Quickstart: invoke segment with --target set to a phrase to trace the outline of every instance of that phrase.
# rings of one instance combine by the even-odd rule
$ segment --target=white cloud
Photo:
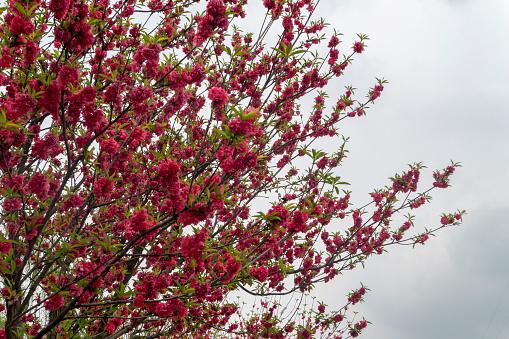
[[[423,247],[412,250],[404,248],[368,261],[365,270],[348,272],[336,283],[342,287],[333,292],[336,299],[342,301],[342,295],[361,281],[373,289],[358,310],[375,324],[364,333],[363,338],[481,338],[488,327],[491,316],[509,278],[507,263],[509,234],[509,225],[505,218],[509,210],[507,194],[509,187],[507,150],[509,146],[509,116],[506,108],[509,49],[506,42],[509,31],[509,2],[500,0],[445,1],[389,0],[385,1],[359,0],[323,3],[321,13],[345,35],[344,40],[351,43],[359,31],[370,35],[369,47],[349,67],[341,85],[351,84],[367,90],[375,76],[386,77],[390,82],[379,101],[363,118],[347,121],[343,130],[344,134],[351,137],[350,154],[341,170],[344,179],[351,182],[355,193],[366,192],[387,182],[386,178],[404,167],[406,163],[423,160],[432,169],[447,165],[450,159],[462,162],[464,166],[452,178],[453,188],[438,193],[432,205],[423,207],[417,222],[426,225],[437,222],[440,213],[460,208],[469,210],[464,225],[459,228],[445,230]],[[506,321],[509,315],[509,290],[494,317],[486,338],[505,337],[509,336],[509,325]],[[361,195],[357,202],[365,201],[368,195]],[[322,294],[331,295],[328,288]]]

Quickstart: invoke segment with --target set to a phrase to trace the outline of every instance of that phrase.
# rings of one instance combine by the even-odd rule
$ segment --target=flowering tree
[[[346,308],[362,300],[365,287],[352,291],[340,310],[327,310],[323,303],[314,308],[296,306],[288,313],[270,297],[286,295],[305,295],[320,283],[326,283],[395,243],[424,243],[435,230],[460,223],[462,212],[444,215],[436,229],[410,233],[412,217],[399,222],[397,213],[424,205],[430,198],[428,190],[417,193],[420,163],[392,179],[392,184],[371,194],[372,201],[360,209],[349,205],[350,194],[336,172],[345,156],[344,141],[333,155],[310,147],[317,138],[338,138],[337,127],[364,114],[367,106],[381,95],[385,81],[379,80],[365,100],[355,100],[353,88],[347,88],[328,109],[323,89],[331,78],[341,76],[355,53],[364,52],[366,35],[339,53],[339,34],[323,35],[324,22],[310,20],[316,4],[310,0],[262,1],[266,15],[259,34],[244,33],[232,23],[245,17],[246,0],[210,0],[200,6],[199,0],[93,0],[11,0],[1,10],[0,101],[0,273],[1,277],[0,338],[209,338],[213,337],[270,338],[329,336],[356,337],[368,322],[344,319]],[[243,312],[229,294],[236,292],[263,297],[254,313]],[[435,187],[445,188],[457,164],[435,173]],[[316,98],[305,111],[299,102],[310,93]],[[283,24],[279,35],[269,32],[270,27]],[[269,49],[264,42],[269,35],[277,42]],[[324,42],[327,55],[315,53]]]

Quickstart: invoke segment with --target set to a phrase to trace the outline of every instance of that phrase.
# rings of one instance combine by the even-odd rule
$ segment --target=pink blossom
[[[252,267],[250,270],[250,275],[256,278],[261,282],[265,282],[267,280],[268,276],[268,268],[264,266],[258,268]]]
[[[34,28],[33,24],[30,20],[26,20],[21,17],[22,16],[16,15],[12,20],[10,25],[9,32],[14,35],[18,35],[23,34],[29,35],[33,32]]]
[[[64,306],[65,302],[62,296],[58,294],[57,294],[53,296],[50,299],[44,303],[45,309],[49,311],[53,311],[58,309]]]
[[[329,42],[328,47],[328,48],[332,48],[337,46],[339,43],[340,42],[338,37],[336,36],[332,36]]]
[[[289,30],[293,29],[293,23],[291,18],[287,16],[285,16],[282,23],[283,27],[287,30]]]
[[[81,196],[77,195],[74,196],[69,198],[64,202],[62,208],[65,211],[71,210],[70,209],[78,207],[82,205],[84,201],[84,200]]]
[[[228,122],[228,126],[232,132],[243,135],[248,135],[251,129],[252,125],[253,124],[249,121],[242,121],[239,117],[235,117]]]
[[[31,180],[26,187],[29,192],[37,195],[38,199],[42,200],[46,197],[49,192],[50,186],[50,182],[46,177],[45,175],[39,172],[36,172],[33,176]]]
[[[147,209],[145,208],[140,211],[136,211],[134,212],[132,217],[131,218],[131,222],[132,228],[136,231],[142,232],[148,229],[150,225],[150,224],[147,220],[148,218]]]
[[[60,70],[60,71],[57,78],[57,84],[61,90],[62,89],[63,89],[70,85],[77,87],[79,84],[79,72],[77,68],[71,67],[67,65],[64,65]]]
[[[87,107],[84,112],[84,116],[85,124],[89,130],[101,130],[107,124],[107,120],[105,118],[102,110],[98,109],[93,109],[93,105],[90,105],[88,109]]]
[[[208,237],[208,232],[206,229],[202,229],[202,231],[193,235],[185,237],[182,242],[181,248],[181,252],[183,256],[193,259],[197,261],[201,261],[202,259],[205,242]]]
[[[133,306],[136,308],[143,308],[145,304],[145,298],[140,294],[138,294],[136,298],[135,298],[133,302]]]
[[[202,211],[195,209],[187,211],[185,211],[180,213],[178,218],[179,224],[180,222],[183,226],[194,225],[195,225],[207,219],[208,215]]]
[[[19,210],[21,207],[21,199],[19,198],[5,198],[5,199],[2,206],[5,213],[7,213],[15,210]]]
[[[308,330],[304,329],[305,330],[300,331],[300,337],[303,339],[311,339],[312,335],[311,334]]]
[[[158,164],[157,173],[156,177],[160,184],[164,187],[173,187],[179,184],[179,178],[180,166],[177,162],[167,159],[163,160],[160,160]]]
[[[47,160],[50,155],[50,152],[52,148],[58,145],[58,138],[55,134],[51,133],[49,133],[45,135],[44,139],[35,142],[32,146],[32,156],[35,157],[39,157],[40,159]]]
[[[0,67],[2,68],[6,68],[11,67],[14,61],[14,60],[11,55],[2,55],[4,56],[0,57]]]
[[[96,96],[96,92],[95,88],[88,86],[87,86],[80,92],[79,93],[81,101],[86,102],[93,103],[95,100]]]
[[[119,146],[120,146],[118,142],[114,141],[116,140],[112,138],[110,138],[100,142],[100,146],[102,151],[109,154],[113,154],[118,151]]]
[[[144,86],[137,86],[131,90],[131,101],[134,103],[140,103],[146,100],[152,96],[152,89]]]
[[[306,212],[302,212],[298,210],[294,212],[293,218],[288,227],[289,232],[290,231],[299,232],[305,232],[307,228],[307,227],[306,223],[309,216]]]
[[[24,62],[24,66],[27,67],[31,66],[31,65],[35,64],[36,59],[41,49],[40,48],[33,40],[27,40],[24,50],[24,58],[25,58]]]
[[[58,20],[62,20],[65,16],[66,15],[69,8],[70,0],[51,0],[48,7],[50,11],[54,13],[56,19]]]
[[[400,227],[400,231],[404,232],[408,230],[412,225],[411,222],[407,221]]]
[[[4,254],[8,254],[9,252],[12,248],[12,244],[9,242],[1,242],[0,245],[0,252]]]
[[[105,103],[109,103],[114,102],[118,95],[118,90],[116,86],[112,85],[109,85],[103,93],[103,99]]]
[[[359,53],[359,54],[363,52],[364,51],[364,47],[362,43],[360,42],[356,42],[353,47],[353,49],[355,53]]]
[[[290,214],[289,212],[284,206],[280,205],[274,205],[267,213],[267,219],[272,223],[275,225],[286,225],[290,218]],[[278,218],[276,219],[273,218]]]
[[[95,183],[93,191],[94,195],[98,198],[104,197],[107,198],[110,194],[114,188],[114,183],[108,180],[110,179],[107,178],[101,178]]]
[[[216,106],[220,107],[225,105],[228,99],[228,96],[225,90],[221,88],[214,87],[210,89],[209,88],[208,97],[212,102],[213,105]]]

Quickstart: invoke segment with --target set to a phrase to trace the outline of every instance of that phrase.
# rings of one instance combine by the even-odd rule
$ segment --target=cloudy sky
[[[363,118],[352,120],[342,129],[343,134],[351,137],[349,157],[342,168],[343,178],[351,183],[358,205],[368,199],[366,193],[387,183],[387,178],[404,169],[407,163],[422,161],[430,168],[422,174],[431,176],[432,170],[448,165],[451,159],[464,164],[452,178],[452,188],[433,192],[434,200],[418,216],[416,225],[431,227],[438,225],[440,213],[464,209],[468,212],[461,227],[443,230],[423,247],[390,249],[389,254],[370,259],[365,268],[349,272],[322,291],[330,307],[343,305],[345,293],[362,282],[370,288],[365,303],[355,309],[373,323],[362,335],[364,339],[387,338],[395,339],[420,338],[509,338],[509,223],[506,218],[509,214],[509,155],[508,77],[509,73],[509,2],[504,0],[323,0],[319,6],[320,14],[344,35],[345,46],[354,41],[357,33],[368,34],[371,39],[365,52],[357,57],[340,86],[351,84],[363,93],[374,84],[374,77],[383,77],[390,80],[382,96]]]

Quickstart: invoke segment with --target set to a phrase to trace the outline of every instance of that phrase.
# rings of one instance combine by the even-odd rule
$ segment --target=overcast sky
[[[452,178],[452,188],[433,192],[434,198],[430,206],[423,207],[416,224],[431,227],[438,225],[440,213],[464,209],[468,212],[461,227],[443,230],[423,247],[390,249],[390,253],[368,260],[366,268],[349,272],[322,291],[331,307],[344,305],[344,292],[356,287],[361,280],[372,290],[366,295],[366,302],[355,309],[372,322],[361,337],[365,339],[452,338],[509,338],[509,288],[505,290],[509,281],[509,200],[506,195],[509,190],[509,116],[507,106],[509,98],[509,0],[322,0],[319,9],[321,15],[344,35],[343,41],[354,42],[356,33],[365,33],[371,37],[365,52],[358,56],[340,86],[352,84],[364,93],[374,82],[374,76],[390,80],[382,96],[363,118],[352,120],[342,130],[343,134],[351,137],[349,158],[341,169],[344,179],[351,183],[355,201],[359,203],[366,201],[368,192],[387,183],[387,178],[404,169],[407,163],[422,161],[430,168],[424,173],[430,176],[433,169],[445,167],[451,159],[464,164]]]

